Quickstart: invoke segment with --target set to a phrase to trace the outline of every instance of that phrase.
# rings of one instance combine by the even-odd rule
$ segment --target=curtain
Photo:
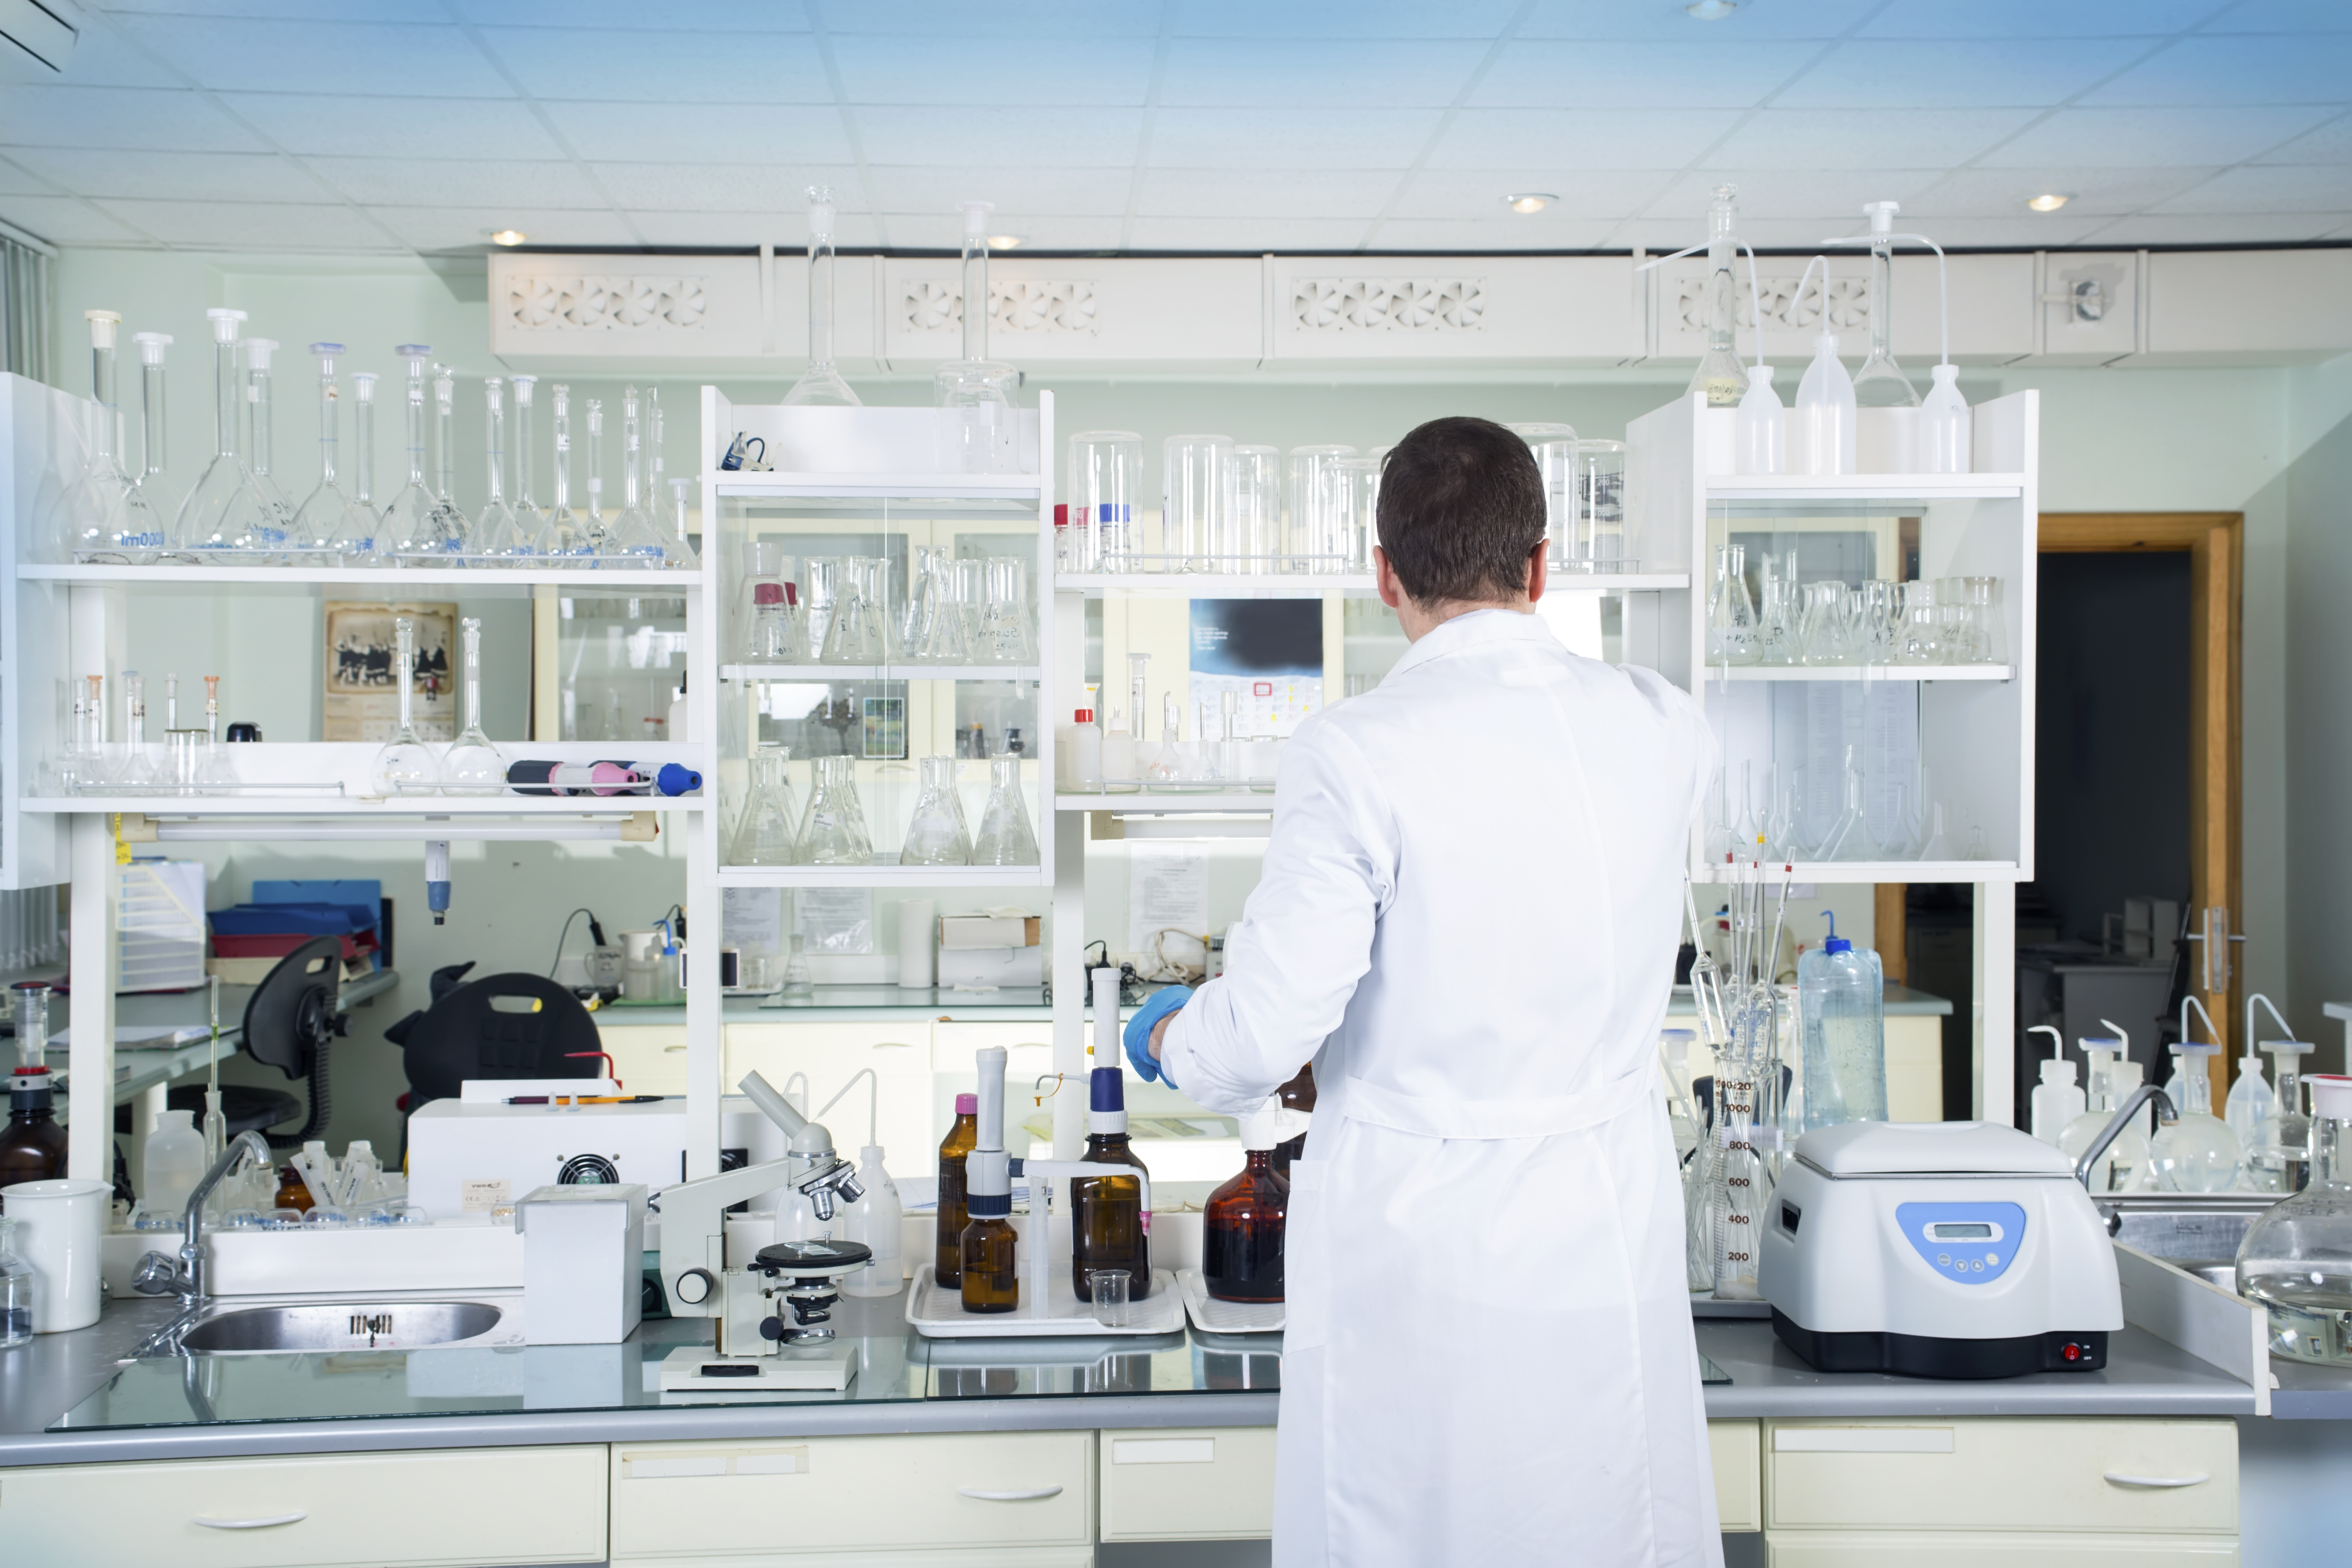
[[[49,347],[51,257],[30,247],[0,236],[0,369],[37,381],[48,381],[51,363]]]

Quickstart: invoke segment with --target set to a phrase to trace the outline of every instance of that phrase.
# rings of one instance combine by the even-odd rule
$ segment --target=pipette
[[[210,1027],[203,1137],[208,1168],[218,1160],[226,1147],[226,1136],[219,1080],[220,994],[220,976],[213,974],[207,976],[208,1005]]]

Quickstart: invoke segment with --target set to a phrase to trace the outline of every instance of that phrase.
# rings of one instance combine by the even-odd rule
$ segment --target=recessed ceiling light
[[[2029,199],[2025,204],[2031,210],[2040,213],[2056,212],[2072,199],[2070,194],[2059,193],[2045,193]]]
[[[1738,9],[1738,0],[1697,0],[1685,7],[1687,14],[1699,20],[1707,21],[1720,20],[1733,14]]]
[[[1024,242],[1025,237],[1015,235],[991,235],[987,242],[990,248],[997,250],[1007,250],[1019,247]]]
[[[1559,198],[1549,193],[1526,192],[1507,195],[1504,199],[1512,211],[1522,214],[1532,214],[1539,211]]]
[[[509,228],[494,232],[488,236],[493,243],[502,247],[511,247],[518,246],[525,242],[528,237],[524,232]]]

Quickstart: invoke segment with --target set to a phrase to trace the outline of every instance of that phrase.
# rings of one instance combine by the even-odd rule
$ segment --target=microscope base
[[[852,1352],[847,1346],[837,1342],[812,1347],[782,1349],[772,1354],[754,1357],[726,1357],[702,1346],[677,1346],[661,1364],[661,1392],[723,1395],[771,1391],[845,1391],[852,1375]]]

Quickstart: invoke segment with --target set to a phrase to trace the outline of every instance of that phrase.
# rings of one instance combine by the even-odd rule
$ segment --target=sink
[[[505,1315],[500,1306],[477,1301],[396,1300],[384,1302],[287,1305],[235,1309],[207,1316],[187,1331],[180,1342],[192,1353],[404,1350],[448,1345],[478,1339],[497,1328]]]
[[[2280,1200],[2280,1195],[2233,1192],[2215,1194],[2143,1193],[2117,1194],[2094,1194],[2093,1200],[2108,1221],[2110,1234],[2119,1242],[2195,1272],[2212,1260],[2233,1258],[2250,1224]]]

